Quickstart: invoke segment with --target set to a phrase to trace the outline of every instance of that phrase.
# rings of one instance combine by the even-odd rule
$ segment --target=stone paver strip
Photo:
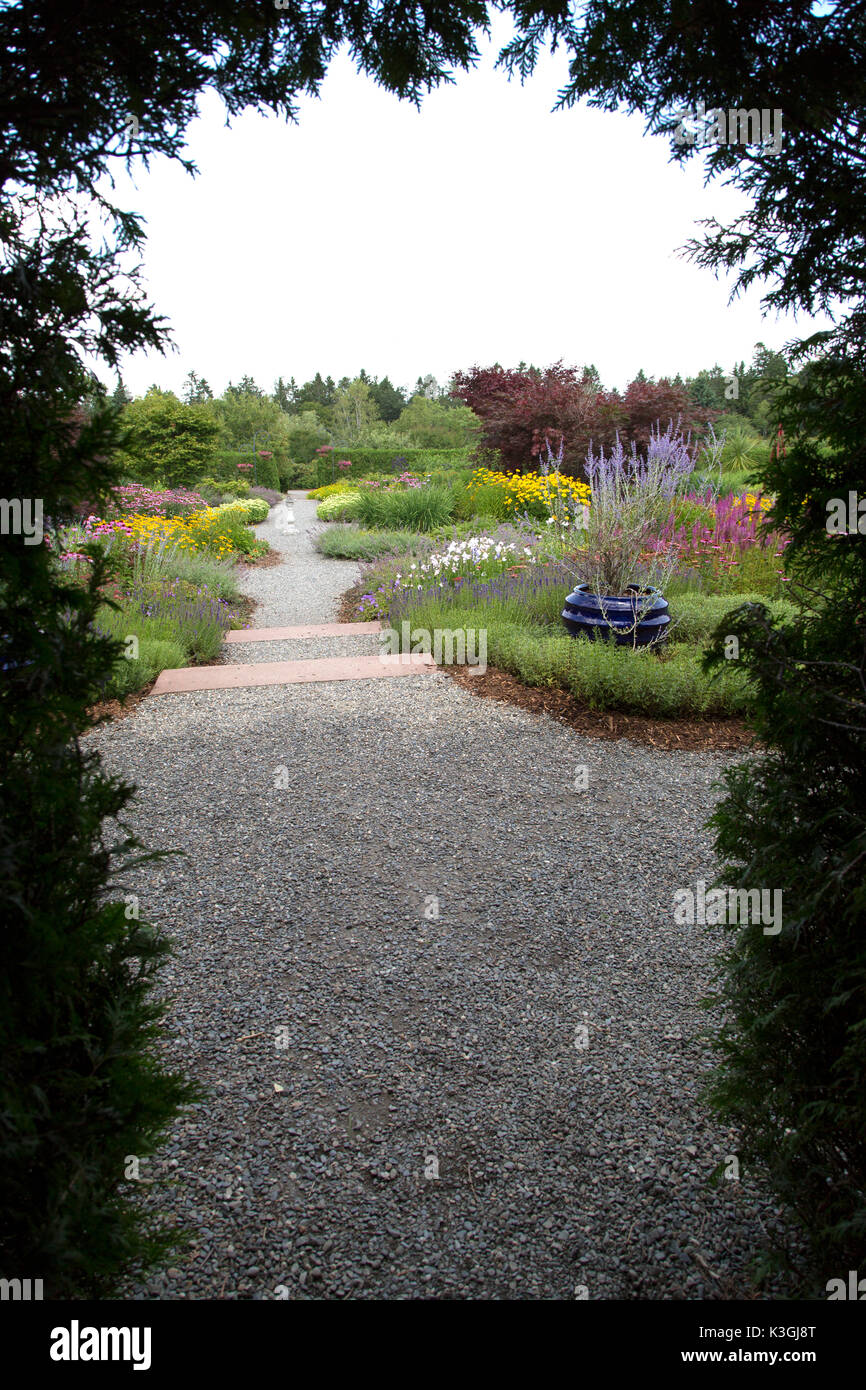
[[[436,670],[433,655],[422,653],[407,653],[400,655],[387,654],[356,657],[333,657],[294,661],[193,667],[165,670],[159,676],[151,692],[153,696],[194,691],[314,682],[379,679],[419,674],[419,668]]]

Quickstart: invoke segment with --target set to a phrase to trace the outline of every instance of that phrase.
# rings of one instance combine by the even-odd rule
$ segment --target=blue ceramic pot
[[[581,584],[568,596],[561,616],[571,636],[586,636],[592,639],[614,640],[618,645],[633,646],[645,646],[665,640],[670,622],[667,602],[659,591],[652,589],[647,590],[638,585],[628,585],[626,596],[604,596],[590,593],[588,584]]]

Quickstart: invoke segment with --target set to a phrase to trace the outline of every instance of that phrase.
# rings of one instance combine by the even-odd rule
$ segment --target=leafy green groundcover
[[[103,698],[120,698],[145,687],[165,669],[177,669],[188,664],[213,661],[219,653],[226,631],[241,624],[236,613],[225,600],[186,581],[174,578],[150,581],[120,600],[118,608],[105,605],[98,612],[96,626],[101,633],[124,643],[124,654],[114,663],[104,685]]]
[[[592,708],[618,710],[656,716],[730,717],[747,713],[751,699],[743,672],[735,659],[714,675],[702,668],[703,642],[725,617],[743,602],[743,596],[685,595],[670,605],[676,625],[670,643],[657,650],[632,650],[604,642],[572,637],[550,621],[539,623],[531,605],[508,599],[493,611],[492,605],[474,606],[458,597],[456,601],[420,597],[407,608],[412,631],[471,629],[487,632],[486,663],[510,672],[529,686],[554,686],[569,691]],[[794,607],[780,600],[771,606],[779,617],[793,615]],[[549,618],[550,594],[540,597]]]
[[[356,560],[371,560],[383,555],[404,554],[411,552],[418,538],[415,532],[404,530],[388,531],[366,530],[350,526],[333,526],[316,538],[316,548],[326,557]]]

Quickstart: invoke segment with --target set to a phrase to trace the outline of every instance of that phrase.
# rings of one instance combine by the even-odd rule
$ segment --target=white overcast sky
[[[581,108],[551,111],[566,70],[565,55],[547,55],[524,87],[493,66],[509,30],[499,22],[477,68],[425,97],[420,112],[357,74],[347,54],[333,62],[318,99],[302,99],[297,125],[249,111],[227,128],[220,100],[208,92],[188,133],[188,152],[201,172],[194,179],[165,158],[118,181],[119,204],[143,213],[147,224],[145,281],[156,308],[171,322],[177,353],[132,356],[123,364],[124,381],[138,395],[153,382],[178,391],[190,368],[206,378],[216,394],[247,372],[269,391],[277,375],[303,382],[318,370],[337,379],[366,371],[404,386],[430,371],[443,385],[454,370],[477,364],[597,364],[606,387],[623,387],[640,368],[657,377],[748,359],[757,340],[777,349],[809,328],[809,321],[761,317],[759,289],[728,305],[729,284],[676,254],[704,216],[730,220],[746,204],[717,181],[705,188],[703,155],[675,167],[665,138],[643,136],[643,119]]]

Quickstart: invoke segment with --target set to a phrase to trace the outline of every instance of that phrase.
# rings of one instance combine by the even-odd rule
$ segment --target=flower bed
[[[235,557],[262,554],[269,548],[249,528],[269,515],[268,501],[253,496],[242,501],[198,509],[182,517],[139,513],[105,518],[90,516],[80,525],[62,527],[48,540],[70,586],[82,582],[97,549],[107,554],[111,563],[111,579],[102,589],[104,601],[95,624],[99,630],[124,642],[129,648],[105,680],[104,698],[120,697],[148,684],[163,669],[217,658],[226,629],[241,626],[241,616],[232,601],[239,596],[232,566]]]
[[[358,480],[356,486],[360,489],[380,490],[384,492],[390,492],[408,488],[420,488],[429,485],[431,481],[431,474],[423,477],[405,471],[395,477],[372,477]]]
[[[249,529],[249,524],[265,519],[268,512],[267,504],[261,499],[250,498],[218,507],[206,507],[187,516],[167,517],[137,514],[110,519],[89,516],[81,527],[64,527],[60,531],[61,555],[79,551],[81,544],[90,541],[105,543],[116,538],[140,548],[163,542],[183,552],[209,551],[219,558],[225,558],[237,552],[247,555],[260,555],[267,551],[267,543],[257,539]]]
[[[207,507],[207,502],[200,494],[186,489],[166,489],[155,491],[137,483],[116,487],[112,493],[112,502],[106,509],[107,517],[112,518],[127,515],[156,516],[165,518],[188,515],[193,512]]]
[[[555,509],[558,500],[586,506],[590,500],[590,489],[585,482],[556,473],[508,474],[479,467],[473,474],[467,492],[470,501],[489,513],[511,516],[523,513],[545,522]]]
[[[438,540],[441,523],[422,525],[407,516],[397,534],[410,537],[408,554],[385,554],[365,565],[354,617],[431,630],[473,628],[487,633],[488,659],[529,685],[559,686],[596,708],[640,711],[649,715],[715,718],[741,715],[751,700],[744,669],[734,662],[719,678],[703,669],[703,647],[717,624],[742,601],[764,601],[774,610],[788,582],[780,566],[786,540],[763,523],[772,501],[752,492],[721,497],[712,492],[683,492],[682,483],[692,470],[693,447],[672,424],[663,434],[657,427],[643,453],[618,443],[610,455],[587,458],[589,484],[562,475],[551,449],[540,474],[515,475],[477,468],[470,483],[454,491],[477,529],[467,538]],[[639,651],[572,639],[564,629],[561,616],[566,596],[576,583],[594,582],[593,593],[620,594],[627,583],[662,585],[672,617],[668,644]],[[410,498],[407,490],[371,481],[350,493],[360,523],[382,528],[396,500],[422,501],[429,487]],[[499,526],[480,524],[474,511],[513,518]],[[346,492],[325,507],[345,508]]]
[[[789,581],[779,564],[788,542],[786,535],[768,528],[764,519],[772,504],[771,499],[751,492],[741,496],[690,498],[685,500],[703,503],[708,515],[692,524],[679,524],[674,513],[646,546],[647,555],[669,550],[677,556],[679,573],[690,572],[708,592],[731,592],[744,587],[752,589],[759,585],[770,592]]]
[[[363,581],[368,590],[358,602],[357,617],[370,621],[386,617],[405,594],[459,589],[465,584],[487,581],[516,568],[519,564],[536,565],[542,561],[544,552],[539,548],[537,539],[531,544],[525,543],[529,538],[512,528],[504,525],[496,535],[476,535],[463,539],[455,539],[443,546],[428,542],[425,554],[418,554],[407,566],[404,558],[386,557],[362,569]]]

